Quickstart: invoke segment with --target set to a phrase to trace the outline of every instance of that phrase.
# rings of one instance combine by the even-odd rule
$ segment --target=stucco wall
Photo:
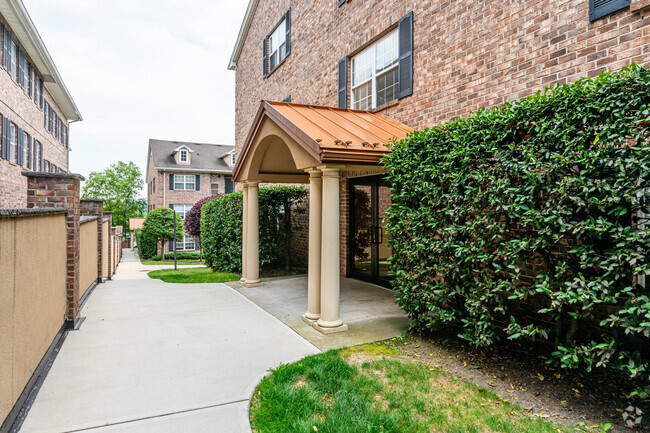
[[[105,259],[103,260],[102,267],[102,278],[109,278],[109,264],[110,260],[109,255],[109,242],[111,242],[110,235],[109,221],[103,221],[102,232],[103,241],[102,248],[103,248],[102,255]]]
[[[66,223],[64,214],[0,218],[0,420],[5,419],[64,322],[66,303]]]
[[[80,294],[80,298],[84,296],[89,287],[96,281],[97,277],[98,256],[97,251],[97,220],[91,220],[80,225],[80,260],[79,264],[80,282],[79,286]]]

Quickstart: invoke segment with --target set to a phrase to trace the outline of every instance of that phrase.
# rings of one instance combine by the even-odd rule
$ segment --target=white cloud
[[[153,138],[234,144],[234,73],[226,69],[247,4],[247,0],[56,0],[23,0],[63,79],[84,117],[84,122],[71,124],[70,170],[87,176],[91,171],[99,171],[118,161],[134,161],[145,173],[148,139]]]

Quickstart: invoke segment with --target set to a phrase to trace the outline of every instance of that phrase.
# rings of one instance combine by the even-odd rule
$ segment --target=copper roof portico
[[[285,181],[298,181],[304,169],[318,165],[335,163],[346,164],[378,165],[381,158],[390,151],[389,143],[396,139],[403,139],[412,129],[382,114],[353,110],[279,102],[262,101],[233,173],[235,180],[242,181],[249,177],[264,181],[278,182],[283,175],[289,176]],[[288,157],[292,159],[293,164],[269,163],[268,158],[276,159]],[[267,139],[272,136],[284,142],[289,151],[284,150],[277,140]],[[263,154],[254,159],[251,152]],[[265,140],[269,142],[261,145]]]

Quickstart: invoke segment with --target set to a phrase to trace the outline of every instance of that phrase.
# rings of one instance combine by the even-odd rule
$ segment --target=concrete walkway
[[[316,348],[278,320],[225,284],[171,284],[148,278],[145,269],[126,248],[123,259],[113,280],[97,286],[81,312],[87,318],[79,330],[69,333],[22,427],[21,432],[156,432],[249,432],[248,403],[255,386],[269,368],[318,352]]]

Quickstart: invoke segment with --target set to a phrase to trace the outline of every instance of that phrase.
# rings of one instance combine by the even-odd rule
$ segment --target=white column
[[[310,175],[309,208],[309,245],[308,268],[308,310],[302,317],[306,322],[310,323],[320,318],[321,293],[321,242],[322,230],[321,226],[322,218],[322,172],[315,168],[306,170]]]
[[[322,242],[321,257],[321,316],[315,325],[316,329],[324,333],[329,333],[347,330],[347,325],[344,325],[340,317],[339,301],[340,297],[340,222],[339,187],[340,167],[331,167],[323,166],[318,168],[323,172],[322,187]]]
[[[248,206],[247,219],[248,221],[246,239],[247,237],[247,272],[244,284],[249,287],[261,285],[261,281],[259,278],[259,215],[258,188],[259,182],[255,181],[248,181],[248,196],[247,200]]]
[[[242,274],[240,282],[244,283],[246,281],[247,273],[247,237],[248,215],[248,186],[247,182],[243,182],[243,196],[242,237]]]

